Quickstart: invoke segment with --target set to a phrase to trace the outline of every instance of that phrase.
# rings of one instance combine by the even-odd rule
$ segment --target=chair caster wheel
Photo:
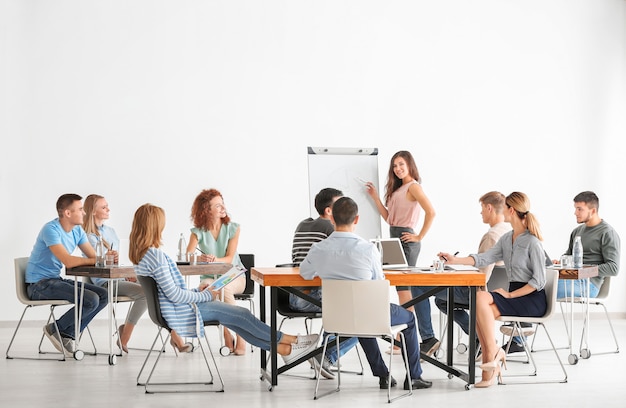
[[[457,353],[464,354],[468,349],[467,345],[461,343],[456,346]]]
[[[222,356],[226,356],[230,355],[230,349],[226,346],[222,346],[220,349],[220,353]]]
[[[582,349],[580,352],[581,357],[584,359],[589,359],[591,357],[591,353],[590,350],[586,349]]]
[[[568,361],[570,365],[576,365],[578,361],[578,356],[577,356],[574,354],[570,354],[568,357]]]
[[[113,354],[114,355],[109,355],[109,357],[108,359],[109,365],[116,365],[117,361],[117,355]]]
[[[84,353],[82,350],[76,350],[73,354],[73,358],[78,361],[79,361],[83,360],[85,354]]]

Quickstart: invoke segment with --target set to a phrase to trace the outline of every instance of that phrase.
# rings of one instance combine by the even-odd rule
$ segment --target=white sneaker
[[[302,356],[315,349],[317,346],[318,334],[303,336],[298,336],[298,343],[292,344],[290,354],[282,356],[285,364],[289,364],[296,360]]]
[[[307,345],[313,342],[313,343],[317,344],[317,343],[319,339],[319,335],[317,334],[310,334],[308,335],[297,335],[297,340],[296,344],[300,346]]]

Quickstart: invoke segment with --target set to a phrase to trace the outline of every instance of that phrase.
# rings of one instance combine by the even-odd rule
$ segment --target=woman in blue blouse
[[[208,284],[201,284],[199,288],[187,289],[184,279],[175,262],[160,248],[162,241],[162,233],[165,226],[165,214],[162,208],[149,204],[144,204],[135,211],[130,237],[129,257],[135,266],[135,274],[153,277],[157,285],[159,301],[163,316],[170,328],[185,337],[196,337],[196,322],[199,317],[203,321],[215,320],[236,332],[252,344],[266,350],[270,350],[271,328],[259,320],[246,308],[213,300],[220,294],[207,289]],[[295,336],[277,332],[277,353],[281,355],[286,363],[290,363],[317,347],[318,335]],[[197,304],[197,313],[192,306],[192,303]],[[203,333],[203,326],[199,331]]]
[[[514,192],[506,197],[505,221],[510,223],[513,229],[502,236],[492,249],[480,254],[472,254],[468,257],[457,257],[447,253],[441,253],[437,255],[447,263],[471,265],[482,267],[498,261],[504,262],[509,282],[509,290],[499,289],[492,292],[481,291],[476,294],[476,329],[482,349],[482,381],[476,384],[477,388],[489,387],[495,378],[500,376],[500,361],[505,364],[505,351],[499,348],[495,340],[495,319],[501,315],[538,317],[544,315],[547,305],[544,289],[546,278],[545,264],[546,256],[541,243],[542,239],[537,219],[530,211],[530,201],[524,193]]]

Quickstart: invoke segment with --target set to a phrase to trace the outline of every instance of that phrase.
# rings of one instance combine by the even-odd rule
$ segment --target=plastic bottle
[[[581,268],[583,265],[583,248],[580,236],[576,236],[573,245],[573,263],[575,268]]]
[[[383,262],[383,248],[381,238],[380,236],[377,236],[375,242],[376,242],[376,246],[380,254],[381,264],[382,266]]]
[[[186,251],[187,245],[183,233],[181,233],[180,236],[178,243],[178,254],[177,254],[179,262],[183,262],[187,261],[186,256]]]
[[[96,246],[95,250],[96,252],[96,262],[95,266],[99,267],[103,267],[105,266],[104,261],[104,259],[106,251],[104,245],[104,243],[102,237],[99,237]]]

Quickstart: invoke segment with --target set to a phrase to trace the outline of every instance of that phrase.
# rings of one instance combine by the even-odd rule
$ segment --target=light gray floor
[[[342,375],[342,391],[316,401],[312,399],[315,383],[312,379],[287,376],[279,377],[279,385],[269,392],[266,383],[258,379],[260,354],[258,350],[241,357],[234,356],[222,357],[218,352],[220,341],[215,328],[209,328],[209,336],[226,388],[224,393],[161,394],[145,394],[143,387],[136,386],[136,376],[145,356],[145,351],[131,349],[129,354],[119,358],[116,366],[108,366],[108,355],[87,356],[81,361],[33,361],[3,358],[0,367],[0,407],[65,407],[88,406],[153,407],[178,407],[188,403],[223,407],[230,406],[279,407],[380,406],[386,405],[385,392],[378,389],[377,382],[368,367],[364,376]],[[624,375],[626,360],[624,352],[600,355],[600,351],[616,349],[606,324],[599,316],[593,322],[590,348],[592,357],[573,366],[567,363],[568,349],[559,350],[569,377],[567,383],[528,385],[498,385],[485,389],[465,390],[463,382],[456,378],[448,379],[446,374],[432,365],[424,364],[424,377],[434,382],[432,389],[415,391],[414,396],[393,402],[393,406],[402,407],[417,405],[431,407],[535,407],[585,406],[624,407],[626,394]],[[161,372],[172,376],[193,378],[203,370],[198,352],[176,357],[169,347],[160,364]],[[36,355],[36,349],[42,330],[43,322],[28,322],[28,327],[24,328],[13,353]],[[539,365],[541,375],[555,377],[560,375],[553,352],[539,351],[533,354]],[[132,347],[148,347],[157,331],[150,321],[142,320],[132,340]],[[93,322],[93,329],[99,351],[107,354],[106,325],[102,320]],[[557,314],[547,326],[560,345],[566,345],[566,336],[561,317]],[[0,349],[5,352],[15,325],[9,322],[0,324]],[[526,364],[514,363],[510,357],[505,375],[518,374],[529,368]],[[401,382],[404,375],[401,357],[394,356],[393,374]],[[620,340],[626,339],[626,320],[615,320],[614,324]],[[302,321],[286,322],[286,331],[291,333],[304,332]],[[356,354],[350,351],[343,362],[345,368],[355,368],[357,363]],[[294,375],[312,376],[312,371],[306,363],[293,370]],[[542,348],[548,344],[545,336],[541,331],[535,347]],[[466,361],[466,355],[457,354],[459,361]],[[51,351],[49,341],[44,338],[44,346]],[[576,321],[578,338],[581,321]],[[321,385],[329,387],[331,382],[324,380]],[[83,341],[83,349],[87,350],[87,343]]]

